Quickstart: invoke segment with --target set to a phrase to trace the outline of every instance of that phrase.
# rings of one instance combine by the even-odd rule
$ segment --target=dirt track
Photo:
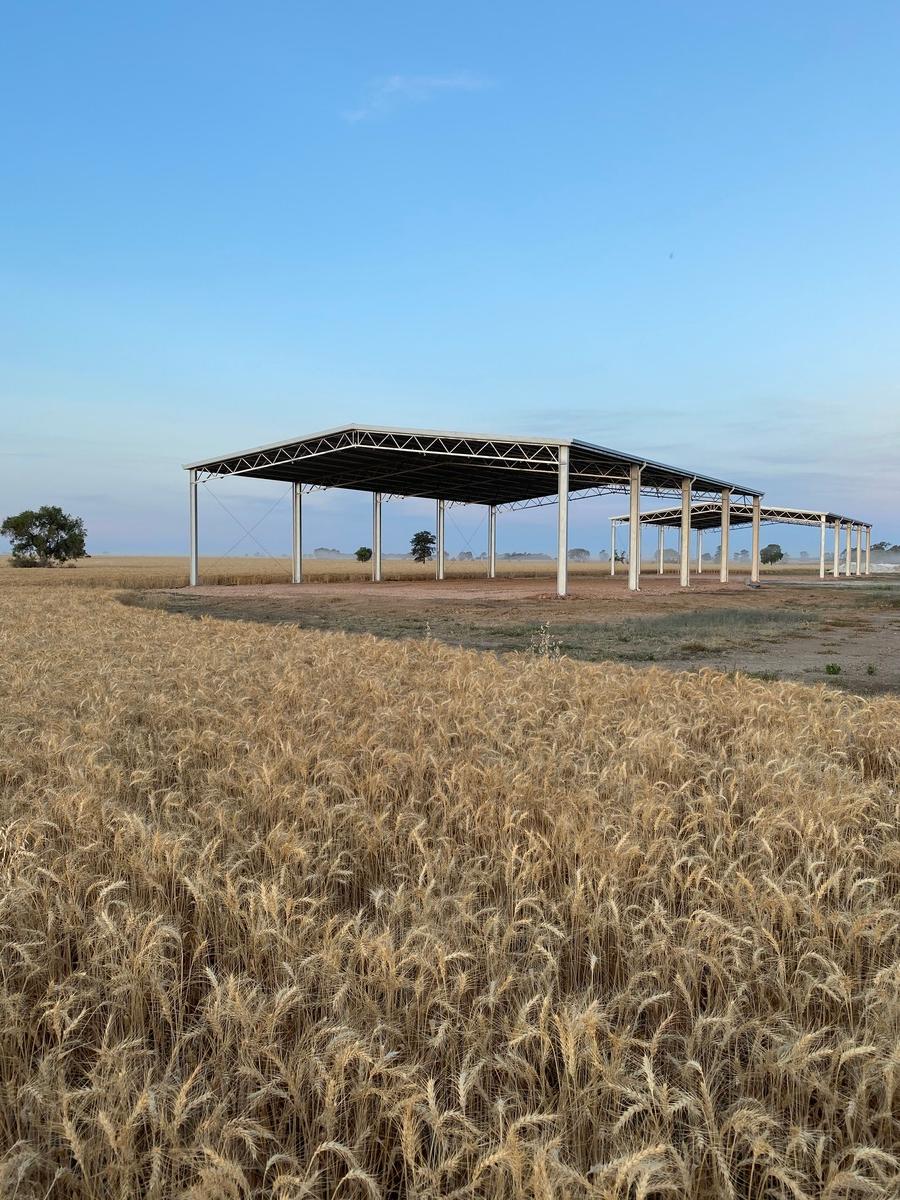
[[[676,576],[643,575],[640,594],[629,594],[624,576],[573,576],[570,596],[561,601],[552,593],[553,578],[450,579],[443,581],[334,582],[206,587],[148,592],[138,601],[186,615],[277,624],[287,622],[327,631],[367,632],[386,637],[435,637],[453,644],[501,652],[529,650],[540,642],[573,657],[597,661],[653,662],[679,671],[711,667],[828,684],[861,692],[900,691],[900,581],[849,579],[819,581],[808,576],[769,578],[758,588],[748,588],[745,575],[724,586],[711,574],[693,578],[690,591],[681,590]],[[841,669],[832,675],[825,671],[828,664]]]

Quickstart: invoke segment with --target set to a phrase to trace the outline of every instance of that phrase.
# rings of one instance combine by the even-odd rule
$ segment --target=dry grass
[[[312,1197],[826,1197],[898,1195],[900,1032],[897,889],[900,704],[748,679],[581,665],[539,656],[501,659],[441,646],[178,618],[117,604],[108,594],[17,588],[0,593],[0,770],[2,974],[0,978],[0,1194],[25,1198]]]
[[[0,556],[0,586],[68,586],[134,589],[180,587],[188,584],[188,565],[186,556],[103,556],[85,559],[70,567],[9,569],[7,557]],[[200,571],[202,583],[209,585],[257,584],[290,582],[290,559],[246,557],[201,558]],[[322,582],[371,578],[371,565],[352,561],[307,558],[303,561],[305,578]],[[498,571],[501,576],[555,578],[555,562],[548,560],[498,560]],[[384,559],[384,574],[387,579],[405,580],[434,579],[434,566],[400,559]],[[447,561],[447,576],[461,578],[484,578],[487,563]],[[570,575],[609,576],[609,563],[570,564]],[[766,568],[766,573],[812,574],[812,568],[794,565],[788,568]],[[732,563],[729,569],[736,575],[747,574],[750,568],[744,563]],[[641,568],[648,573],[655,573],[655,564],[648,561]],[[667,572],[674,575],[676,568],[667,563]],[[710,579],[715,578],[712,569],[707,567]]]

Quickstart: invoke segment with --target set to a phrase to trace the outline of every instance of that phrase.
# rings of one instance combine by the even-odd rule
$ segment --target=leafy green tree
[[[370,561],[372,557],[372,549],[368,547],[362,546],[356,550],[355,555],[356,560],[362,563]]]
[[[434,534],[429,531],[419,531],[412,536],[411,541],[411,550],[413,558],[416,562],[425,563],[433,557],[436,539]]]
[[[0,526],[0,535],[9,540],[13,566],[42,566],[62,563],[86,556],[85,544],[86,530],[82,519],[66,513],[58,506],[43,506],[37,510],[26,510],[16,515],[7,517]]]
[[[784,558],[784,554],[779,544],[770,544],[761,549],[760,555],[760,559],[763,564],[769,565],[777,563]]]

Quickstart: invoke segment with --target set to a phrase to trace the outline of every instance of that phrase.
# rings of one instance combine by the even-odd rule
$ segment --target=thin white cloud
[[[460,71],[445,75],[392,75],[373,82],[368,89],[363,101],[358,107],[343,114],[346,120],[352,123],[384,117],[400,106],[427,102],[438,94],[452,92],[476,92],[485,90],[493,85],[490,81],[466,71]]]

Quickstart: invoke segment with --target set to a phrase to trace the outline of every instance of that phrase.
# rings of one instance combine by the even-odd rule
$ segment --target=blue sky
[[[875,535],[900,541],[900,73],[900,10],[894,3],[689,4],[259,3],[49,4],[1,3],[0,100],[4,116],[0,160],[0,513],[54,501],[86,517],[93,552],[180,552],[186,544],[185,460],[352,421],[581,437],[761,486],[780,503],[828,507],[875,519]],[[368,499],[330,493],[307,502],[306,544],[352,548],[370,540]],[[552,548],[552,509],[501,520],[499,548]],[[572,544],[605,548],[616,498],[573,504]],[[245,524],[258,520],[283,490],[268,484],[218,483],[218,494]],[[385,547],[398,548],[432,516],[432,505],[405,501],[385,513]],[[203,497],[202,549],[221,554],[242,532],[218,505]],[[484,539],[481,512],[457,509],[447,535],[450,552]],[[283,500],[255,531],[272,553],[287,550],[289,511]],[[782,545],[813,548],[815,534],[778,530]]]

